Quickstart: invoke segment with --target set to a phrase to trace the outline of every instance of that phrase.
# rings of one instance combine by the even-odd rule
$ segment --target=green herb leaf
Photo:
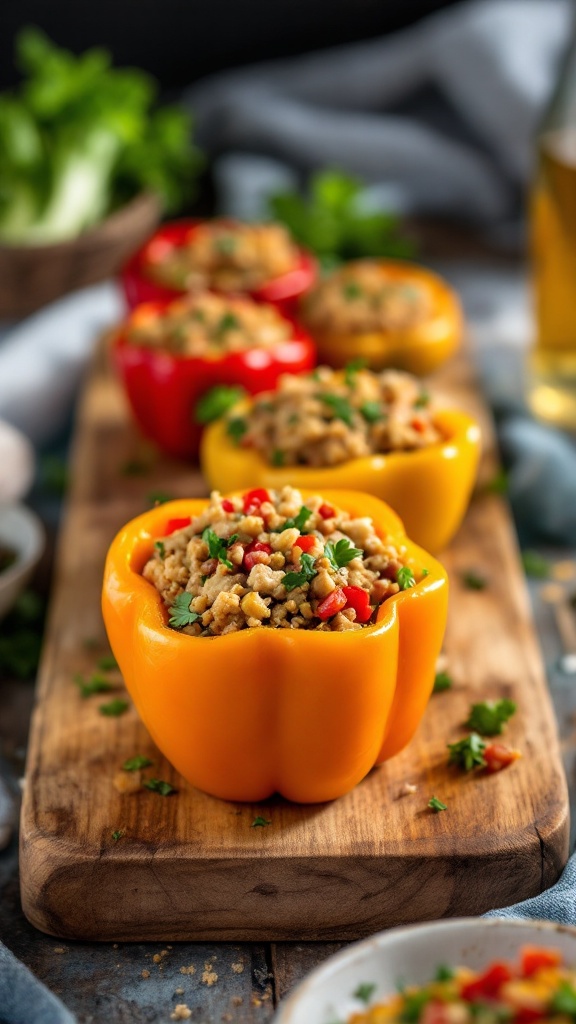
[[[235,444],[239,444],[244,435],[247,431],[248,427],[247,421],[241,417],[233,417],[226,422],[226,430],[227,434]]]
[[[485,492],[494,494],[503,495],[507,494],[509,489],[509,480],[507,472],[503,469],[499,469],[491,481],[488,482],[485,487]]]
[[[436,971],[435,977],[435,981],[439,982],[450,981],[455,977],[455,973],[453,969],[446,965],[439,965]]]
[[[427,391],[423,390],[413,404],[414,408],[424,408],[428,406],[430,402],[430,395]]]
[[[473,570],[467,570],[461,573],[461,582],[467,589],[480,591],[486,588],[487,584],[487,580]]]
[[[123,770],[130,772],[143,769],[152,765],[153,761],[146,756],[142,755],[138,755],[126,760],[123,765]]]
[[[241,326],[239,318],[233,313],[228,311],[229,312],[224,313],[219,322],[216,328],[216,336],[221,339],[222,339],[227,332],[231,330],[237,329]]]
[[[164,560],[165,556],[165,545],[163,541],[157,540],[154,544],[155,549],[157,550],[161,559]]]
[[[224,255],[231,255],[237,247],[237,239],[232,235],[225,235],[215,238],[215,246],[218,251],[219,252]]]
[[[285,459],[285,452],[279,449],[275,449],[272,453],[271,458],[271,462],[273,466],[280,467],[284,465]]]
[[[73,678],[80,691],[81,697],[86,698],[96,694],[112,691],[116,688],[114,684],[102,676],[95,674],[86,681],[81,674],[77,673]]]
[[[302,569],[298,572],[291,572],[284,575],[282,583],[287,591],[303,586],[317,575],[317,571],[314,567],[315,562],[315,558],[307,553],[302,553],[300,561]]]
[[[454,764],[466,771],[470,771],[477,767],[483,767],[486,763],[483,754],[487,744],[477,733],[471,733],[469,736],[453,744],[448,744],[449,756],[449,763]]]
[[[263,816],[256,816],[251,824],[251,828],[271,826],[272,822],[273,821],[265,819]]]
[[[104,655],[98,659],[97,664],[97,668],[102,671],[106,672],[115,670],[119,668],[118,662],[112,654]]]
[[[99,710],[100,714],[110,717],[118,717],[124,714],[129,709],[129,703],[125,700],[118,698],[99,706]]]
[[[337,570],[345,566],[351,561],[356,558],[362,557],[364,553],[362,549],[355,548],[352,543],[346,538],[342,538],[335,542],[327,542],[324,549],[324,556],[327,557],[333,569]]]
[[[177,596],[170,609],[169,626],[176,629],[180,629],[193,624],[202,617],[199,613],[192,611],[190,607],[193,596],[187,592],[183,592]]]
[[[208,545],[209,557],[218,559],[224,565],[232,571],[235,565],[226,557],[227,549],[238,539],[238,534],[234,534],[228,539],[221,538],[211,529],[208,527],[202,532],[202,540]]]
[[[440,799],[433,795],[428,802],[428,807],[434,811],[437,812],[443,811],[447,809],[447,805],[443,803]]]
[[[377,986],[375,983],[364,982],[359,984],[353,993],[353,997],[367,1005],[376,990]]]
[[[116,830],[112,832],[112,838],[115,843],[125,836],[125,832],[121,830]]]
[[[356,358],[346,364],[344,372],[345,381],[348,388],[354,389],[357,379],[358,372],[366,367],[367,363],[366,358]]]
[[[506,699],[495,701],[489,701],[473,704],[465,726],[484,736],[492,736],[502,734],[503,726],[516,711],[516,705],[513,701]]]
[[[418,1024],[421,1018],[422,1011],[426,1005],[432,998],[430,991],[425,989],[416,992],[404,994],[404,1004],[401,1011],[400,1020],[403,1024]]]
[[[152,778],[147,780],[143,783],[144,787],[165,797],[178,791],[168,782]]]
[[[452,688],[453,681],[450,675],[447,672],[444,671],[436,673],[433,688],[433,693],[443,692]]]
[[[150,464],[141,460],[135,459],[130,459],[123,464],[120,471],[123,476],[128,477],[133,477],[146,475],[150,469]]]
[[[246,391],[240,387],[218,385],[203,394],[197,402],[194,410],[195,420],[201,424],[207,424],[217,419],[225,414],[236,404],[246,396]]]
[[[305,506],[301,506],[300,510],[295,517],[287,518],[282,526],[275,529],[270,532],[282,532],[287,529],[292,528],[298,529],[301,534],[305,532],[306,523],[312,514],[312,510]]]
[[[529,550],[522,551],[522,562],[525,573],[532,578],[545,579],[550,576],[551,568],[550,562],[537,552]]]
[[[353,427],[353,409],[348,399],[334,394],[324,393],[319,393],[316,397],[333,411],[334,418],[342,420],[348,427]]]
[[[562,981],[557,990],[552,997],[549,1008],[549,1011],[554,1014],[561,1014],[576,1020],[576,990],[568,981]]]
[[[148,494],[147,499],[150,505],[155,506],[160,505],[173,500],[173,495],[163,491],[155,491]]]
[[[42,457],[40,464],[40,478],[41,486],[49,492],[60,496],[64,494],[68,488],[70,476],[67,462],[63,459],[55,455],[46,455]],[[1,125],[1,106],[0,108],[0,127]]]
[[[413,572],[411,568],[407,566],[403,566],[397,571],[396,580],[399,586],[402,591],[412,588],[416,585],[416,580]]]
[[[385,414],[382,409],[381,403],[376,401],[365,401],[360,407],[360,412],[366,421],[371,424],[377,422],[386,418]]]

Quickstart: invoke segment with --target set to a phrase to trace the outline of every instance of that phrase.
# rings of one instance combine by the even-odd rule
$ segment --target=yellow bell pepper
[[[222,799],[257,802],[277,792],[291,800],[306,803],[335,799],[350,790],[376,765],[407,745],[422,716],[433,685],[436,659],[443,639],[447,609],[448,580],[441,565],[405,537],[401,522],[387,506],[372,496],[345,491],[321,491],[326,500],[356,516],[371,516],[379,534],[407,547],[406,559],[417,580],[416,585],[391,597],[380,606],[376,623],[356,631],[332,632],[280,629],[271,627],[248,628],[211,639],[184,634],[168,627],[168,614],[157,589],[140,575],[158,537],[163,536],[169,519],[198,515],[208,502],[200,499],[178,500],[158,507],[129,522],[112,542],[106,562],[103,591],[103,613],[110,643],[138,712],[158,747],[191,784]]]
[[[305,297],[302,301],[300,313],[317,346],[318,362],[340,368],[354,360],[362,359],[370,369],[379,370],[388,367],[394,367],[422,376],[432,373],[458,350],[463,332],[463,316],[459,300],[455,292],[442,278],[426,268],[415,264],[382,260],[373,262],[381,265],[387,280],[393,279],[407,285],[421,285],[428,295],[431,305],[429,315],[411,326],[367,332],[353,332],[348,330],[320,329],[305,312],[311,296]]]
[[[451,409],[438,411],[433,420],[446,440],[415,451],[368,455],[330,467],[291,466],[279,467],[270,465],[256,449],[237,446],[227,434],[225,419],[214,421],[204,432],[200,454],[202,471],[211,488],[222,491],[261,487],[279,489],[286,485],[323,492],[328,488],[340,487],[362,491],[382,499],[398,513],[409,536],[426,549],[435,552],[441,551],[455,534],[464,516],[475,480],[480,452],[480,431],[476,422],[463,412]],[[236,407],[239,415],[249,414],[250,401],[246,400]]]

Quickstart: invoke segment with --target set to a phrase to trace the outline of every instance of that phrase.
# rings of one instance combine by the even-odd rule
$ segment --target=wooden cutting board
[[[206,492],[200,473],[187,465],[151,459],[129,422],[124,400],[101,352],[88,381],[78,420],[70,497],[61,537],[29,749],[21,833],[22,900],[28,919],[40,929],[60,937],[108,940],[207,940],[354,939],[384,927],[446,916],[475,914],[537,894],[556,880],[568,856],[568,801],[552,713],[509,513],[504,500],[479,488],[464,525],[444,559],[451,578],[451,604],[445,651],[454,689],[433,696],[417,736],[405,752],[371,773],[352,793],[328,805],[296,806],[277,798],[260,805],[231,804],[211,798],[189,786],[157,752],[132,707],[120,718],[103,717],[98,705],[124,691],[117,675],[118,694],[82,698],[73,680],[77,672],[89,677],[107,647],[98,603],[106,547],[121,524],[149,506],[152,491],[188,497]],[[465,774],[447,766],[446,744],[461,737],[470,702],[507,696],[517,702],[518,710],[507,730],[506,741],[522,749],[523,759],[498,775]],[[490,479],[495,467],[493,433],[465,355],[436,377],[434,387],[481,419],[486,441],[481,480]],[[145,753],[155,762],[151,775],[171,782],[179,792],[167,798],[146,790],[130,795],[117,793],[112,780],[125,759]],[[467,590],[460,574],[472,568],[488,580],[484,591]],[[447,804],[448,810],[436,814],[426,806],[433,793]],[[405,782],[418,786],[415,793],[401,796]],[[257,815],[272,824],[253,828]]]

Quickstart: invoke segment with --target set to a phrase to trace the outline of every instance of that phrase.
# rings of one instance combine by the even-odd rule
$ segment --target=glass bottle
[[[556,87],[540,127],[537,143],[537,164],[530,202],[531,241],[536,329],[535,345],[529,357],[528,380],[528,400],[532,410],[539,418],[566,428],[576,430],[576,19],[571,40],[562,63]]]

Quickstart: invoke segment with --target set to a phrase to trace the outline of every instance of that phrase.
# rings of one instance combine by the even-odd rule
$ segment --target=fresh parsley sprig
[[[147,780],[143,783],[144,787],[160,795],[165,797],[178,791],[169,783],[165,781],[152,778]]]
[[[407,566],[403,566],[397,571],[396,580],[399,586],[402,591],[412,588],[416,585],[416,580],[412,569]]]
[[[83,698],[87,698],[96,694],[108,692],[116,689],[115,683],[98,674],[94,674],[87,681],[80,673],[76,673],[73,678],[75,683],[79,687],[80,694]]]
[[[310,581],[317,575],[317,571],[314,566],[315,562],[315,558],[307,553],[303,553],[300,560],[301,568],[300,572],[292,572],[285,574],[282,583],[287,591],[303,586]]]
[[[362,549],[355,548],[351,542],[344,537],[334,543],[329,541],[325,546],[324,551],[324,555],[329,561],[333,569],[337,571],[346,565],[355,558],[362,557],[364,553]]]
[[[453,684],[453,681],[450,675],[445,671],[436,673],[433,688],[433,693],[443,692],[452,688]]]
[[[516,713],[516,703],[508,699],[502,699],[497,701],[488,701],[472,704],[469,716],[466,722],[467,727],[484,736],[493,736],[502,734],[504,724]]]
[[[186,591],[177,596],[171,607],[171,613],[169,619],[169,625],[173,628],[180,629],[193,624],[202,617],[199,613],[192,611],[190,607],[192,599],[192,595]]]
[[[476,733],[474,732],[462,740],[452,744],[448,744],[449,756],[449,763],[454,764],[466,771],[470,771],[477,767],[483,767],[487,764],[483,755],[487,745],[485,741]]]
[[[327,393],[319,393],[316,397],[328,407],[332,412],[335,419],[339,419],[345,423],[348,427],[354,427],[353,419],[354,411],[352,406],[347,398],[335,394]]]
[[[440,799],[433,795],[428,802],[428,807],[435,812],[443,811],[447,809],[447,805],[443,803]]]
[[[143,769],[152,765],[153,763],[151,759],[144,755],[137,755],[126,760],[122,766],[123,770],[131,772]]]
[[[246,395],[246,391],[241,387],[218,385],[203,394],[196,403],[195,416],[196,421],[201,424],[207,424],[222,416]]]
[[[202,534],[202,540],[207,544],[210,558],[215,558],[231,570],[234,568],[233,564],[226,556],[227,550],[238,538],[238,534],[234,534],[228,539],[219,537],[211,528],[207,527]]]
[[[312,514],[312,510],[305,506],[302,506],[296,516],[286,519],[283,525],[270,532],[282,532],[287,529],[292,528],[298,529],[301,533],[305,533],[306,523]]]

